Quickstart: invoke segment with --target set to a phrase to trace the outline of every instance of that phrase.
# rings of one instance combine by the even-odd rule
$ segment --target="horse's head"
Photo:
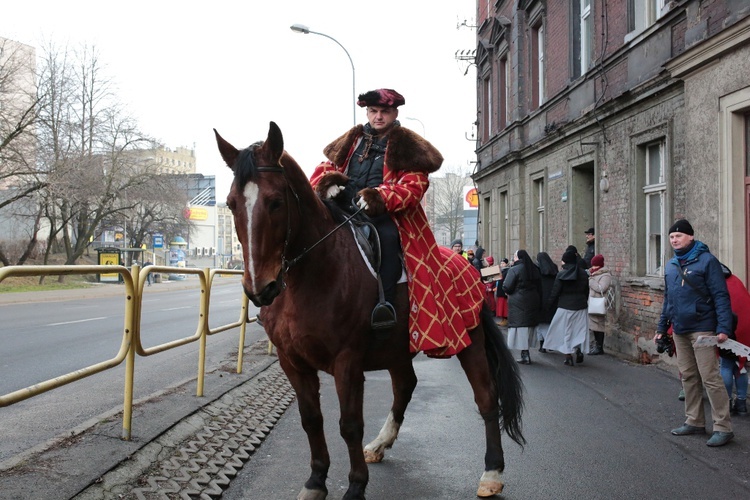
[[[234,173],[234,179],[227,200],[227,205],[233,213],[237,234],[242,246],[244,264],[243,287],[249,299],[257,306],[269,305],[283,289],[284,253],[287,249],[292,218],[298,213],[296,195],[291,188],[281,161],[284,152],[282,132],[275,123],[271,122],[267,139],[242,150],[237,149],[225,140],[214,130],[221,156]]]

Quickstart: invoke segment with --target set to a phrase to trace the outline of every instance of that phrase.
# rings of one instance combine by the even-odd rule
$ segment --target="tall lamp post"
[[[419,122],[421,124],[423,131],[423,137],[426,138],[426,131],[424,123],[419,119],[418,118],[408,117],[404,117],[404,119],[409,120],[411,120]]]
[[[356,103],[355,68],[350,54],[344,46],[334,38],[326,34],[310,30],[307,26],[300,24],[294,24],[289,28],[296,33],[309,34],[316,34],[327,38],[333,41],[343,49],[349,59],[352,70],[352,95],[353,117],[353,125],[357,125],[356,118]]]

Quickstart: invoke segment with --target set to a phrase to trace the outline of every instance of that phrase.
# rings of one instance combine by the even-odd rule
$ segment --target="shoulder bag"
[[[614,303],[614,294],[611,285],[606,293],[603,292],[598,283],[600,296],[588,297],[588,313],[594,315],[605,315],[608,309],[611,309]]]

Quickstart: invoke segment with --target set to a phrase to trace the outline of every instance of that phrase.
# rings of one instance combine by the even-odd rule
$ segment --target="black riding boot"
[[[543,347],[544,343],[544,340],[541,340],[539,341],[540,345],[538,350],[542,353],[546,353],[548,351]]]

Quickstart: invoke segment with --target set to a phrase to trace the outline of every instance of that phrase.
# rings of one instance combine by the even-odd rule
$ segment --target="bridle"
[[[333,229],[310,246],[303,249],[299,255],[291,260],[287,260],[286,256],[291,236],[291,217],[289,208],[290,204],[290,197],[289,193],[291,192],[295,199],[299,213],[302,214],[301,202],[299,196],[288,179],[286,174],[286,170],[279,164],[271,166],[256,166],[254,160],[254,154],[255,146],[252,146],[252,153],[248,159],[253,169],[259,173],[276,173],[282,175],[287,187],[287,227],[284,244],[281,257],[281,267],[278,275],[276,281],[282,291],[287,288],[284,277],[289,271],[296,264],[317,246],[328,238],[342,227],[348,223],[364,209],[361,207],[345,219]]]

